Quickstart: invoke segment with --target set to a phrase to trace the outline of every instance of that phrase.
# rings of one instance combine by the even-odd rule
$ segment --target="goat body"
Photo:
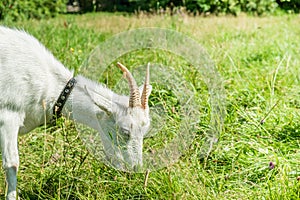
[[[6,198],[9,200],[16,199],[17,173],[19,162],[17,143],[17,138],[19,134],[24,134],[41,125],[52,118],[52,109],[56,101],[69,79],[73,77],[72,72],[66,68],[42,45],[33,37],[23,31],[16,30],[0,26],[0,139],[3,167],[6,173],[6,177],[8,189]],[[135,82],[129,71],[123,65],[118,64],[119,68],[125,73],[128,80],[131,92],[129,97],[118,95],[102,85],[80,76],[75,77],[77,82],[63,109],[64,115],[68,114],[76,109],[77,114],[75,120],[80,123],[83,123],[95,129],[100,131],[99,123],[94,119],[95,114],[99,114],[103,115],[117,127],[120,132],[115,131],[113,134],[124,134],[129,136],[125,144],[125,152],[121,152],[117,150],[110,152],[111,156],[115,153],[121,167],[125,162],[129,167],[135,167],[142,164],[142,140],[150,125],[148,102],[148,98],[151,92],[151,87],[146,80],[142,92],[138,90]],[[112,149],[113,141],[108,142],[107,137],[104,144],[104,150]],[[149,73],[145,79],[148,80]],[[110,139],[114,140],[116,136]]]

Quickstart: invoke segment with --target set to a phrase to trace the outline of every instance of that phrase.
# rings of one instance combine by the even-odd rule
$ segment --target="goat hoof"
[[[14,192],[10,192],[6,197],[6,200],[17,200],[17,196],[15,191],[12,191]]]

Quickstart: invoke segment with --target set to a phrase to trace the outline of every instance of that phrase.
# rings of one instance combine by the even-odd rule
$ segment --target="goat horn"
[[[142,94],[141,99],[142,108],[146,109],[148,106],[148,99],[149,87],[149,83],[150,71],[149,73],[150,69],[149,71],[150,65],[150,63],[147,64],[146,72],[145,81]]]
[[[139,91],[137,84],[135,80],[130,72],[125,66],[118,62],[117,65],[123,72],[128,81],[130,89],[129,106],[129,107],[133,108],[134,107],[141,106],[140,96]]]

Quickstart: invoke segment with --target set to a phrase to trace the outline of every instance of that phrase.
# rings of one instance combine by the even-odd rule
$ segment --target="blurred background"
[[[86,0],[25,0],[27,1],[19,0],[2,0],[0,3],[0,19],[13,21],[19,19],[26,19],[35,18],[39,19],[43,18],[52,17],[60,13],[80,13],[104,11],[111,12],[115,12],[117,11],[122,12],[137,13],[144,12],[157,14],[166,12],[172,14],[185,12],[186,13],[190,13],[194,15],[227,14],[237,15],[241,12],[251,13],[257,15],[272,14],[280,12],[299,13],[300,5],[300,0],[159,0]]]

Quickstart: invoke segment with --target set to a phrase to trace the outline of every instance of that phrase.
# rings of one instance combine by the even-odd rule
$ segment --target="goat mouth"
[[[135,159],[139,156],[129,156],[130,154],[129,152],[125,150],[115,149],[114,152],[105,152],[105,162],[110,166],[117,170],[123,171],[126,172],[139,172],[141,171],[143,166],[142,161],[143,160]]]
[[[133,167],[133,171],[136,172],[140,172],[142,169],[142,165],[140,164],[135,165]]]

